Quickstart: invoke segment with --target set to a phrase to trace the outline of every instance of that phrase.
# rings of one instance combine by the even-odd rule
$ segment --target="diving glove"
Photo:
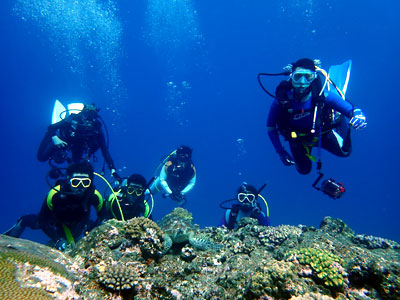
[[[290,166],[295,164],[295,163],[293,159],[289,153],[286,150],[282,150],[282,151],[278,153],[280,157],[281,160],[285,166]]]
[[[178,192],[179,193],[172,193],[170,196],[170,198],[176,202],[177,202],[178,206],[182,206],[186,203],[186,199],[184,195]]]
[[[354,129],[364,129],[366,126],[367,125],[366,118],[362,110],[357,108],[358,109],[354,109],[353,113],[353,117],[351,119],[349,123]]]
[[[121,184],[123,180],[120,176],[116,171],[115,169],[111,169],[111,177],[112,175],[115,180],[114,183],[116,186]]]

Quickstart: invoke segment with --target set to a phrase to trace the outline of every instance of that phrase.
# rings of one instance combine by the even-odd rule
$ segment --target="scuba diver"
[[[164,197],[170,197],[172,200],[176,201],[179,206],[182,206],[186,203],[186,199],[185,195],[194,187],[196,180],[196,170],[192,161],[192,149],[186,146],[182,145],[165,158],[161,164],[160,163],[161,169],[160,173],[156,178],[150,187],[151,193],[156,194],[154,193],[162,192]]]
[[[289,79],[281,82],[276,89],[275,96],[268,92],[262,85],[258,76],[261,87],[270,95],[275,98],[271,106],[266,124],[269,137],[284,166],[295,165],[297,170],[300,174],[309,174],[312,168],[312,161],[317,161],[316,157],[311,155],[312,148],[318,147],[318,152],[322,148],[339,157],[347,157],[351,154],[352,148],[350,133],[350,128],[359,129],[365,128],[367,124],[364,112],[359,108],[354,107],[350,102],[344,100],[344,96],[338,89],[338,94],[330,91],[324,93],[327,82],[337,87],[329,78],[325,71],[318,66],[312,59],[304,58],[292,64],[287,72],[276,74],[261,73],[258,75],[290,75]],[[279,132],[287,142],[288,141],[291,154],[286,151],[279,138]],[[325,83],[323,86],[319,72],[325,76]],[[321,167],[320,162],[317,166],[318,172]]]
[[[47,131],[39,147],[37,155],[38,160],[42,162],[48,161],[55,171],[53,177],[57,180],[57,168],[52,163],[61,164],[65,162],[69,163],[77,163],[83,161],[88,161],[93,158],[98,149],[100,149],[106,163],[111,171],[111,175],[117,180],[120,178],[116,172],[115,166],[108,149],[108,134],[107,137],[107,142],[102,129],[103,120],[98,114],[99,109],[93,105],[85,105],[80,109],[66,109],[60,104],[64,110],[60,113],[64,116],[70,114],[62,119],[61,116],[49,126]],[[70,152],[70,158],[68,155]]]
[[[132,174],[128,179],[124,179],[118,187],[113,189],[118,191],[109,195],[107,203],[107,214],[106,219],[111,219],[113,218],[124,221],[136,217],[143,216],[147,218],[151,218],[151,211],[149,203],[145,198],[148,185],[146,179],[142,175],[136,174]],[[150,194],[151,200],[153,196]]]
[[[238,188],[236,198],[224,201],[220,205],[220,207],[226,210],[220,223],[219,226],[225,225],[229,229],[237,229],[239,220],[244,217],[249,217],[258,220],[258,225],[270,226],[269,211],[268,206],[264,198],[259,194],[266,185],[263,185],[261,189],[257,190],[254,186],[250,185],[245,182]],[[267,208],[267,213],[263,212],[257,200],[259,196],[264,200]],[[224,207],[223,204],[233,201],[237,201],[230,207]]]
[[[67,178],[64,180],[59,180],[58,185],[51,189],[43,203],[39,215],[31,214],[20,217],[15,225],[3,234],[14,237],[20,237],[26,227],[33,229],[41,229],[52,241],[54,247],[62,251],[69,245],[73,247],[76,241],[84,231],[89,230],[100,224],[101,220],[104,218],[105,208],[101,194],[97,191],[92,183],[94,174],[93,167],[87,162],[72,164],[67,168]],[[97,211],[97,220],[93,221],[90,218],[91,206]]]

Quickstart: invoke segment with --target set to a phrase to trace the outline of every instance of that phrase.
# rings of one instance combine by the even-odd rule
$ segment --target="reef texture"
[[[97,299],[262,299],[322,300],[339,299],[400,299],[400,248],[396,242],[366,235],[357,235],[342,220],[325,217],[319,228],[283,225],[275,227],[258,226],[254,220],[246,218],[240,221],[238,230],[210,227],[194,230],[208,241],[223,246],[219,248],[208,248],[204,250],[192,246],[189,242],[173,243],[171,250],[163,255],[164,232],[155,222],[144,218],[135,218],[124,222],[112,220],[96,228],[78,242],[75,248],[64,253],[30,241],[0,236],[0,299],[49,299],[74,300]]]

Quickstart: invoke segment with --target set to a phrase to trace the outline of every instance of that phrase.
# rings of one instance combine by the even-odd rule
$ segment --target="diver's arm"
[[[196,172],[193,177],[191,179],[188,184],[181,192],[182,195],[184,195],[191,190],[192,190],[196,182]]]
[[[64,120],[62,120],[58,122],[50,125],[48,127],[46,134],[47,135],[52,136],[50,137],[57,135],[57,131],[61,129],[62,127],[67,126],[67,122]]]
[[[166,182],[167,176],[165,169],[167,168],[166,164],[161,170],[160,175],[160,183],[162,187],[167,194],[172,194],[172,191],[168,185],[167,180]]]
[[[330,92],[325,98],[326,103],[335,110],[341,113],[350,119],[353,115],[353,111],[355,108],[350,102],[343,100],[340,96],[335,93]]]
[[[49,208],[46,200],[42,205],[41,209],[38,215],[39,226],[46,235],[55,242],[61,238],[58,233],[57,229],[55,225],[55,221],[53,213]],[[57,196],[56,194],[53,198]]]
[[[45,135],[42,140],[39,147],[37,154],[37,157],[39,161],[43,162],[48,160],[52,155],[54,151],[55,147],[60,147],[62,148],[67,146],[66,142],[61,140],[57,135],[57,131],[58,131],[64,126],[66,126],[66,123],[63,119],[62,121],[49,125]]]
[[[349,124],[356,130],[365,128],[367,126],[367,122],[365,114],[360,108],[355,107],[349,102],[344,100],[340,97],[334,93],[330,93],[326,98],[326,102],[334,109],[338,111],[350,119]]]
[[[260,214],[257,218],[259,224],[262,225],[266,226],[270,226],[270,222],[269,217],[268,218],[262,210]]]
[[[272,104],[269,113],[267,121],[267,129],[268,135],[277,153],[281,153],[284,149],[280,140],[279,137],[277,125],[280,108],[279,104],[276,99]]]
[[[220,222],[218,226],[218,227],[225,226],[227,227],[229,222],[229,214],[230,216],[231,209],[227,209],[224,213],[223,217],[222,217]]]

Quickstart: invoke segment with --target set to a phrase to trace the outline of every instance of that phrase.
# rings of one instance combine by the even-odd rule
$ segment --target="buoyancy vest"
[[[280,106],[280,114],[277,123],[279,131],[287,141],[301,137],[311,139],[318,138],[321,132],[328,131],[336,126],[333,125],[333,113],[325,106],[325,97],[323,93],[320,96],[319,94],[322,89],[322,85],[320,77],[316,77],[318,78],[312,82],[307,92],[311,92],[311,105],[308,109],[295,110],[293,107],[293,101],[297,101],[294,99],[289,97],[290,92],[294,90],[292,84],[289,80],[282,81],[278,86],[275,93],[277,97],[277,100]],[[315,113],[315,124],[310,124],[310,127],[305,129],[293,128],[290,124],[294,117],[302,114],[311,114],[313,117]]]

